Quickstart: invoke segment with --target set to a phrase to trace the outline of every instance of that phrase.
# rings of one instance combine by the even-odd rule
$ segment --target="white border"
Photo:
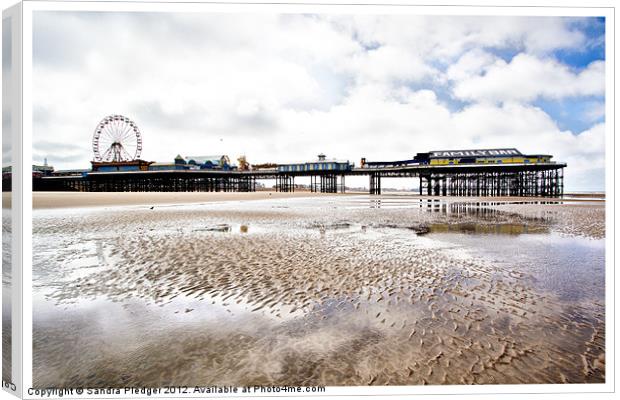
[[[293,13],[404,14],[445,15],[472,15],[567,16],[606,16],[606,143],[614,144],[614,91],[613,68],[615,39],[613,29],[615,22],[613,8],[582,8],[564,7],[568,1],[546,2],[559,8],[539,7],[525,7],[419,6],[358,5],[258,4],[225,4],[142,2],[123,3],[114,1],[103,3],[92,1],[70,2],[52,2],[24,1],[23,16],[23,131],[32,133],[32,13],[40,10],[87,11],[211,12]],[[607,168],[606,185],[607,200],[606,271],[606,384],[500,385],[466,386],[348,387],[328,387],[326,395],[401,395],[444,394],[448,395],[463,394],[501,394],[518,393],[523,394],[550,393],[561,394],[565,398],[567,394],[584,393],[609,393],[614,391],[614,317],[613,290],[614,238],[613,226],[614,208],[614,158],[609,153],[606,157]],[[23,249],[32,249],[32,186],[30,177],[25,176],[30,167],[32,152],[32,136],[26,134],[23,138],[23,166],[24,170],[23,205]],[[37,398],[26,394],[32,380],[32,313],[25,313],[23,321],[23,342],[30,344],[23,347],[23,366],[24,398]],[[31,282],[32,256],[30,250],[23,258],[23,282]],[[613,3],[606,1],[592,1],[587,7],[612,7]],[[24,296],[24,311],[32,309],[32,296]],[[31,292],[32,286],[24,284],[24,293]],[[119,398],[140,398],[140,396],[119,396]],[[91,396],[91,398],[109,398],[109,396]],[[452,0],[452,4],[465,2]],[[489,1],[478,1],[490,5]]]
[[[281,0],[254,0],[225,3],[228,0],[216,0],[212,3],[193,3],[202,0],[170,1],[152,1],[130,0],[126,2],[119,0],[66,1],[24,0],[24,16],[34,11],[104,11],[127,12],[135,11],[152,12],[209,12],[270,14],[275,13],[320,13],[343,14],[396,14],[435,15],[492,16],[504,15],[525,16],[602,16],[613,18],[613,10],[594,6],[579,8],[572,7],[508,6],[495,7],[489,6],[450,6],[428,5],[406,5],[400,0],[401,5],[361,4],[347,5],[334,1],[318,1],[319,4],[307,4],[312,1],[303,2],[299,0],[290,2],[290,4],[270,4]],[[31,30],[32,26],[24,26],[24,31]]]
[[[12,383],[16,386],[15,394],[21,397],[23,388],[22,373],[23,339],[22,320],[23,314],[21,301],[24,287],[21,273],[22,271],[21,265],[23,253],[21,231],[23,211],[21,199],[22,163],[22,96],[21,88],[22,78],[22,8],[20,4],[3,11],[2,19],[9,18],[11,22],[11,66],[7,98],[1,99],[9,103],[11,119],[11,157],[12,177],[11,200],[11,227],[12,231],[11,250],[11,376]]]
[[[616,358],[615,337],[615,314],[618,307],[615,291],[616,286],[615,261],[615,251],[616,247],[615,234],[615,198],[616,167],[615,158],[617,153],[615,138],[615,89],[616,85],[615,78],[615,49],[616,43],[615,18],[615,8],[606,21],[605,41],[606,45],[605,57],[606,93],[605,98],[606,104],[605,108],[606,170],[605,184],[606,192],[606,227],[605,258],[606,262],[605,275],[605,319],[606,383],[611,383],[612,389],[615,393],[615,381],[616,375],[615,362]]]

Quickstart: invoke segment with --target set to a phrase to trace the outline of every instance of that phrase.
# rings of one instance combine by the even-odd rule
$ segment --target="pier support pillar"
[[[373,195],[380,195],[381,193],[381,178],[380,174],[371,173],[369,177],[370,179],[370,194]]]
[[[283,192],[294,192],[295,185],[294,182],[294,176],[288,175],[277,175],[276,178],[276,191]]]
[[[322,193],[338,193],[338,175],[329,173],[330,174],[326,174],[320,175],[319,190]],[[344,192],[344,174],[341,178],[341,192]],[[312,184],[311,182],[311,186],[315,186]],[[317,191],[316,189],[313,191]]]

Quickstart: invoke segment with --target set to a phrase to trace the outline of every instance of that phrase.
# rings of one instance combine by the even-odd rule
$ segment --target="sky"
[[[569,163],[565,173],[566,190],[605,190],[605,19],[589,17],[503,17],[392,15],[93,12],[40,11],[34,13],[33,88],[33,162],[42,163],[44,158],[57,169],[88,168],[93,157],[91,139],[98,122],[107,115],[123,114],[139,125],[143,139],[142,159],[171,163],[175,156],[225,154],[234,160],[243,153],[251,163],[278,163],[314,160],[318,153],[359,164],[361,156],[373,161],[411,159],[416,153],[439,150],[517,147],[522,153],[553,154],[554,160]]]

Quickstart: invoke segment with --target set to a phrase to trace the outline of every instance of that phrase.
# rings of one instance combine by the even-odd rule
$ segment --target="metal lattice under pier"
[[[327,174],[315,175],[310,175],[310,188],[311,192],[322,193],[345,193],[345,174],[335,174],[325,173]]]
[[[563,195],[563,168],[553,170],[525,171],[516,171],[504,172],[500,171],[488,172],[441,173],[421,174],[420,179],[420,195],[449,196],[508,196],[531,197],[559,197]]]

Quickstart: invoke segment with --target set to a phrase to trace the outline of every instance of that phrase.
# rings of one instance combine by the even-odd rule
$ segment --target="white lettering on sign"
[[[496,156],[516,156],[521,154],[517,149],[511,148],[513,149],[489,149],[471,150],[449,151],[434,151],[430,153],[430,157],[434,158],[457,157],[473,157]]]

